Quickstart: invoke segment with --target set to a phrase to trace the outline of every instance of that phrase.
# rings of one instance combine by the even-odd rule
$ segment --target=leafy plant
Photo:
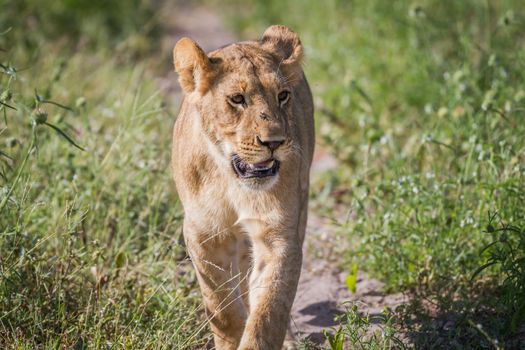
[[[358,267],[356,263],[352,264],[348,275],[345,280],[345,285],[346,283],[347,288],[350,292],[354,293],[356,292],[357,278]]]
[[[339,326],[332,332],[325,331],[324,334],[328,341],[330,350],[357,349],[365,350],[384,349],[406,349],[405,345],[399,336],[398,332],[394,327],[394,323],[395,317],[391,310],[385,309],[381,314],[375,315],[370,315],[369,313],[361,314],[358,305],[349,303],[344,305],[346,310],[343,315],[337,317],[335,321],[339,322]]]
[[[495,280],[499,281],[498,288],[501,295],[499,299],[502,305],[504,305],[511,316],[509,320],[510,331],[515,332],[518,326],[525,324],[525,230],[520,226],[500,222],[499,227],[496,229],[496,223],[497,213],[489,214],[489,221],[486,227],[486,233],[492,235],[492,242],[486,245],[481,251],[481,255],[486,258],[486,263],[482,265],[473,273],[472,280],[476,279],[478,275],[488,270],[495,271]]]

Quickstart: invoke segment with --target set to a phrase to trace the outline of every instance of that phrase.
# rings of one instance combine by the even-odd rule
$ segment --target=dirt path
[[[323,218],[311,209],[309,216],[306,239],[304,249],[304,261],[297,294],[292,311],[292,327],[298,338],[307,338],[317,343],[325,343],[322,331],[335,325],[334,317],[342,312],[341,304],[346,301],[358,301],[364,304],[370,313],[379,313],[386,306],[394,308],[405,300],[401,294],[383,296],[380,292],[383,286],[379,281],[369,278],[363,274],[358,274],[357,289],[355,294],[350,293],[344,284],[345,274],[336,267],[334,262],[338,260],[338,256],[326,258],[326,254],[320,257],[316,253],[320,246],[327,247],[334,246],[333,235],[334,230],[329,218]],[[172,34],[164,39],[162,44],[164,52],[170,52],[176,41],[183,36],[188,36],[197,41],[206,52],[235,41],[235,35],[224,26],[220,18],[208,8],[190,6],[170,5],[162,12],[170,16],[165,23],[173,23],[168,31]],[[312,168],[312,182],[323,172],[334,168],[338,165],[329,154],[317,145]],[[170,74],[158,83],[171,92],[175,96],[179,94],[174,74]],[[173,102],[178,104],[179,99],[175,98]],[[328,248],[329,254],[336,253]]]
[[[371,314],[379,314],[386,306],[394,309],[406,301],[406,297],[402,293],[388,295],[382,294],[383,284],[379,281],[371,278],[363,273],[358,273],[356,288],[356,293],[351,293],[345,285],[346,274],[337,264],[342,260],[340,256],[342,249],[336,247],[340,246],[334,231],[337,224],[333,222],[333,218],[323,218],[314,210],[310,208],[304,250],[304,260],[296,298],[292,310],[292,326],[297,338],[307,338],[317,344],[327,344],[323,331],[337,325],[333,318],[343,313],[345,302],[354,302],[359,303],[360,309]],[[332,170],[337,166],[337,162],[330,156],[328,152],[317,144],[311,171],[311,181],[315,182],[317,177],[323,172]]]

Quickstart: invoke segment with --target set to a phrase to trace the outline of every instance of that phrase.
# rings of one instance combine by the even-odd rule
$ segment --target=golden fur
[[[185,214],[183,229],[188,252],[196,269],[207,315],[209,319],[217,349],[280,349],[284,340],[291,307],[295,296],[302,262],[302,246],[306,225],[309,177],[314,145],[314,129],[312,97],[301,67],[303,50],[298,36],[286,26],[270,26],[260,40],[236,43],[206,54],[192,39],[182,38],[173,49],[174,63],[185,97],[174,128],[172,155],[173,174]],[[242,178],[234,169],[234,154],[245,164],[279,164],[277,176]]]

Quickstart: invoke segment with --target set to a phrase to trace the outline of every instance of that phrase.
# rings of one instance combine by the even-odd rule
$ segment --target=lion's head
[[[201,126],[211,147],[219,165],[225,167],[244,184],[251,188],[258,189],[267,188],[277,181],[280,167],[284,164],[297,147],[294,143],[293,130],[295,122],[293,114],[294,96],[294,86],[303,77],[300,62],[303,50],[298,36],[286,26],[270,26],[259,41],[250,41],[230,45],[207,54],[191,39],[183,38],[176,45],[173,52],[175,68],[179,76],[179,82],[189,102],[195,105],[199,112]]]

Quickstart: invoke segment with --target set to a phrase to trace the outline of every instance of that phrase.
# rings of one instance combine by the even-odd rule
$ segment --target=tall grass
[[[163,92],[154,84],[151,61],[132,62],[108,51],[81,47],[74,53],[60,45],[50,36],[37,42],[37,46],[16,45],[19,35],[30,35],[16,21],[10,31],[0,36],[0,93],[2,100],[0,110],[0,348],[12,349],[67,348],[89,349],[112,348],[141,349],[146,348],[179,349],[203,346],[210,338],[203,333],[206,325],[196,290],[196,280],[180,242],[182,210],[173,189],[169,167],[170,144],[173,115],[166,110]],[[38,16],[55,16],[50,13],[38,12]],[[66,2],[55,6],[70,6]]]
[[[119,44],[129,39],[136,40],[137,36],[141,36],[143,40],[152,39],[161,31],[161,24],[157,21],[158,9],[163,2],[148,0],[107,1],[101,0],[67,0],[63,1],[43,0],[1,0],[0,23],[2,31],[8,28],[13,28],[14,37],[20,46],[33,46],[52,41],[55,46],[74,48],[78,46],[87,46],[100,49],[109,45]]]

